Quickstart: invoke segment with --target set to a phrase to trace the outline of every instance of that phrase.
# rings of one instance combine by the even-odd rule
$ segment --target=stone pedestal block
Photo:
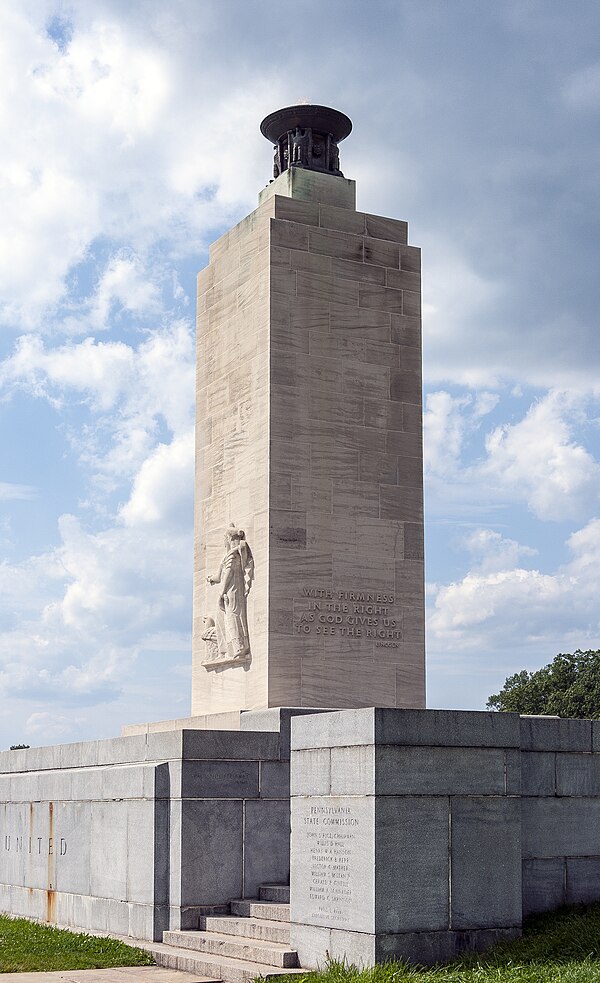
[[[519,935],[521,923],[521,828],[518,773],[519,719],[516,715],[371,709],[292,720],[291,794],[292,801],[291,892],[292,945],[297,948],[303,966],[314,967],[325,962],[326,954],[366,965],[392,956],[425,963],[447,960],[464,949],[485,947],[495,940]]]

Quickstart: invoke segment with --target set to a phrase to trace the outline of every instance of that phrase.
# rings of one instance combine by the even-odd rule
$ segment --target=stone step
[[[163,941],[167,944],[197,951],[202,953],[239,959],[248,962],[254,962],[282,968],[299,967],[297,953],[285,944],[261,940],[254,940],[206,931],[168,931],[163,934]]]
[[[143,948],[152,954],[157,965],[187,973],[195,973],[215,981],[223,981],[223,983],[252,983],[259,976],[266,979],[283,975],[293,975],[305,973],[301,968],[277,968],[271,965],[202,953],[182,947],[156,942],[145,942]]]
[[[289,944],[290,940],[290,928],[289,923],[265,919],[229,916],[208,916],[204,919],[202,927],[207,931],[249,939]]]
[[[289,885],[273,884],[264,884],[259,889],[259,901],[275,902],[289,904],[290,900],[290,889]]]
[[[272,920],[283,922],[289,922],[290,916],[290,908],[289,904],[282,904],[275,902],[262,902],[257,899],[245,899],[231,901],[231,913],[239,916]]]

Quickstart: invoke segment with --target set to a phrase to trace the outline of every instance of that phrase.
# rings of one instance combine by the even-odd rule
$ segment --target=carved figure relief
[[[310,167],[310,162],[311,136],[310,129],[304,130],[298,126],[290,135],[291,151],[291,163],[305,167]]]
[[[332,172],[339,173],[339,149],[337,145],[332,140],[330,147],[330,155],[329,168]]]
[[[287,139],[284,144],[284,140],[274,145],[274,164],[273,173],[275,179],[288,168],[289,149]]]
[[[329,172],[340,175],[339,164],[339,148],[330,133],[326,135],[314,132],[310,127],[303,128],[296,127],[285,134],[274,147],[274,157],[273,174],[275,179],[290,167],[295,166]]]
[[[207,669],[247,663],[251,657],[247,615],[247,599],[254,577],[254,561],[250,547],[245,538],[245,533],[232,523],[225,532],[225,554],[217,574],[207,576],[208,584],[219,587],[215,618],[205,618],[205,629],[202,636],[207,645],[207,660],[202,663]]]
[[[215,622],[213,618],[206,615],[203,619],[204,626],[201,637],[206,643],[206,653],[209,661],[213,661],[218,658],[219,653],[218,648]]]
[[[319,168],[327,168],[327,162],[325,158],[325,145],[322,134],[313,134],[312,156],[315,166]]]

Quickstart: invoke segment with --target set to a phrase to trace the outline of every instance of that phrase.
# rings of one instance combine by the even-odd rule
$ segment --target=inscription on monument
[[[8,852],[34,854],[51,856],[55,854],[62,857],[66,855],[68,847],[67,841],[63,836],[57,840],[53,837],[26,836],[10,834],[5,834],[3,840],[4,850]]]
[[[304,818],[305,823],[320,826],[320,829],[309,832],[309,860],[310,866],[309,899],[314,905],[316,915],[327,914],[329,920],[341,924],[346,924],[350,921],[347,906],[353,902],[353,889],[350,872],[353,851],[356,847],[356,838],[359,821],[352,813],[352,807],[310,806],[310,816]]]
[[[327,637],[357,638],[373,641],[377,647],[387,647],[398,648],[402,637],[402,627],[401,616],[396,607],[395,593],[390,590],[338,590],[310,586],[303,589],[302,596],[294,599],[294,632],[300,635],[315,635]]]
[[[294,876],[293,892],[296,906],[303,920],[310,924],[362,930],[363,912],[368,901],[367,896],[374,885],[373,843],[369,835],[373,825],[373,803],[365,800],[343,797],[312,799],[308,802],[293,801],[292,830],[293,854],[300,862]]]

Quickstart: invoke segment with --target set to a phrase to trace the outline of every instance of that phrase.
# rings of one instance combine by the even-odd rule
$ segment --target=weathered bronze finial
[[[267,116],[262,122],[260,127],[262,134],[274,144],[274,178],[290,167],[300,167],[336,175],[343,176],[339,166],[339,156],[338,143],[349,135],[352,129],[352,121],[344,114],[329,107],[299,104],[281,109]]]

